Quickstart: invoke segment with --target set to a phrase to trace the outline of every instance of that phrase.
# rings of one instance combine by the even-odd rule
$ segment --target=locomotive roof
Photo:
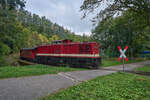
[[[93,43],[97,43],[95,42],[73,42],[69,43],[61,43],[66,45],[75,44],[86,44]],[[57,45],[62,45],[60,44],[47,44],[45,45],[41,45],[39,46],[44,46]]]
[[[23,48],[20,50],[34,50],[36,48]]]

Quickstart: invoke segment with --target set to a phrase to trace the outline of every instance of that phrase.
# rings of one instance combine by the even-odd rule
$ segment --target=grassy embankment
[[[150,72],[150,65],[149,65],[135,69],[135,71],[141,71],[146,72]]]
[[[14,66],[10,66],[0,67],[0,78],[10,78],[15,77],[30,76],[40,75],[49,74],[55,74],[59,72],[75,71],[82,70],[89,70],[87,69],[77,68],[61,67],[55,67],[43,65],[32,65],[28,66],[20,66],[16,67]],[[120,62],[119,62],[115,59],[110,59],[112,60],[102,60],[103,62],[103,66],[109,66],[118,65],[122,63]],[[143,60],[131,60],[127,63],[138,62]]]
[[[150,78],[145,76],[140,76],[133,74],[126,73],[124,74],[119,73],[115,73],[113,74],[99,77],[95,79],[80,84],[59,92],[51,95],[44,98],[41,99],[43,100],[149,100],[150,98]]]
[[[75,71],[82,70],[86,70],[81,68],[77,68],[61,67],[57,67],[42,65],[29,65],[27,66],[21,66],[15,67],[17,66],[12,66],[0,67],[0,77],[1,79],[4,78],[20,77],[25,76],[33,76],[38,75],[51,74],[55,74],[59,72]]]
[[[102,62],[102,66],[105,67],[113,66],[122,64],[122,61],[119,62],[117,59],[118,58],[113,58],[115,59],[104,59]],[[125,64],[133,63],[137,62],[146,61],[143,59],[131,59],[133,60],[129,60],[127,63],[125,60]]]

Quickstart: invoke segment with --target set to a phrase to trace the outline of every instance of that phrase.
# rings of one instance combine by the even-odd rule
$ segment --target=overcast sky
[[[83,14],[83,12],[79,12],[81,4],[82,6],[83,0],[26,0],[26,9],[31,12],[39,15],[40,16],[45,16],[53,22],[57,22],[56,23],[69,29],[77,34],[81,34],[81,36],[84,32],[86,35],[90,35],[91,29],[93,28],[92,23],[90,20],[90,18],[88,18],[81,20],[81,18]]]

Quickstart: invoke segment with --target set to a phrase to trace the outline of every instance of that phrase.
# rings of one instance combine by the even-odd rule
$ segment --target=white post
[[[124,57],[123,60],[123,72],[125,72],[124,60]]]

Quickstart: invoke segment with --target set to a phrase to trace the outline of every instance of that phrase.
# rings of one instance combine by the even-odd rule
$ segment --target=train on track
[[[65,39],[67,40],[56,40],[52,42],[52,44],[38,46],[34,48],[24,48],[20,50],[20,59],[40,64],[55,65],[68,65],[72,67],[87,67],[91,66],[93,68],[98,68],[98,67],[101,63],[101,58],[99,55],[99,49],[100,47],[98,43],[94,42],[72,42],[71,40]]]

